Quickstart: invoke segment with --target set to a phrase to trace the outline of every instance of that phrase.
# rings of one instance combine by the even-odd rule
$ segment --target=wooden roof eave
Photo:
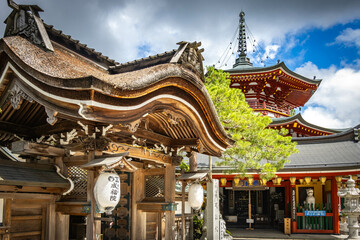
[[[41,84],[45,85],[45,88],[50,87],[56,88],[56,89],[57,94],[62,95],[61,91],[88,91],[90,96],[94,96],[94,92],[104,96],[109,96],[109,91],[115,88],[109,85],[105,88],[107,92],[101,91],[107,83],[95,78],[91,78],[87,85],[96,86],[96,82],[100,82],[99,89],[90,89],[84,88],[80,89],[75,86],[63,88],[57,88],[56,85],[62,85],[60,84],[55,84],[55,86],[50,86],[31,77],[26,73],[34,74],[35,70],[31,69],[22,62],[14,54],[8,53],[11,59],[16,62],[12,64],[11,68],[18,76],[22,74],[28,76],[19,78],[23,81],[27,81],[26,85],[31,85],[39,89],[32,89],[28,87],[28,94],[43,105],[65,115],[71,115],[80,119],[84,118],[93,121],[103,121],[93,114],[94,112],[94,108],[101,108],[101,105],[94,106],[94,99],[88,99],[87,101],[79,100],[77,102],[72,99],[67,102],[61,102],[65,99],[62,96],[55,100],[45,91],[39,92]],[[201,105],[201,110],[207,116],[206,121],[210,126],[210,132],[215,132],[220,141],[225,143],[227,147],[231,141],[226,134],[219,121],[211,101],[206,90],[200,80],[197,80],[197,75],[175,64],[170,64],[173,68],[182,69],[178,73],[180,80],[181,78],[186,85],[180,84],[172,87],[179,88],[183,91],[187,91],[191,84],[197,92],[192,91],[192,98],[202,96],[202,99],[196,99],[196,102]],[[62,79],[60,79],[47,76],[42,73],[37,72],[36,77],[51,79],[58,81]],[[137,95],[150,94],[145,90],[142,94],[139,89]],[[109,122],[108,117],[105,117],[104,121]],[[131,97],[131,94],[126,96],[127,98]],[[33,81],[29,82],[29,77]],[[162,80],[157,79],[157,83]],[[114,99],[119,99],[116,95]],[[16,66],[21,65],[20,69]],[[117,113],[118,117],[122,115]],[[87,117],[86,115],[90,113]]]

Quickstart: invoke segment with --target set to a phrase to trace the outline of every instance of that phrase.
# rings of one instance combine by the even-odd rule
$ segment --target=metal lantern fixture
[[[236,187],[237,186],[238,186],[240,179],[237,175],[236,178],[235,176],[233,180]]]
[[[188,198],[189,205],[195,210],[199,210],[201,207],[203,203],[204,195],[203,187],[198,183],[192,183],[189,189]]]
[[[296,178],[297,177],[293,176],[289,178],[291,185],[295,185],[296,183]]]
[[[350,179],[346,181],[346,188],[342,188],[337,192],[337,196],[345,198],[344,204],[346,208],[342,209],[342,213],[347,214],[349,219],[348,222],[349,233],[349,237],[346,239],[359,239],[359,238],[358,234],[359,230],[358,218],[360,214],[360,190],[357,188],[355,188],[355,182],[350,175]]]
[[[267,180],[265,179],[260,179],[260,183],[262,186],[266,186],[267,184]]]
[[[252,186],[254,181],[253,177],[248,177],[247,180],[248,178],[248,182],[249,186]]]
[[[325,186],[326,181],[326,177],[324,176],[320,176],[319,179],[323,186],[324,184]]]
[[[221,186],[226,186],[227,180],[226,178],[220,178]]]
[[[335,176],[335,179],[337,183],[337,187],[340,188],[341,186],[342,176]]]
[[[299,183],[302,185],[304,183],[304,179],[299,179]]]
[[[309,185],[311,181],[311,177],[308,176],[304,178],[304,180],[307,186],[308,185]]]
[[[94,195],[96,202],[98,208],[99,208],[100,212],[105,212],[106,214],[110,214],[114,210],[118,203],[120,199],[120,179],[118,175],[118,174],[110,172],[102,172],[98,177],[98,178],[95,184],[94,191]]]

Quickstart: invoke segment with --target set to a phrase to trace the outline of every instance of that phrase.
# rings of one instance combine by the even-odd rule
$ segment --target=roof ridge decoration
[[[43,11],[39,6],[35,5],[19,5],[11,0],[7,0],[8,4],[13,10],[5,21],[6,25],[6,29],[3,37],[18,35],[24,37],[34,44],[46,49],[50,51],[55,51],[52,45],[43,23],[40,17],[39,12]]]
[[[190,42],[182,41],[176,44],[180,45],[178,49],[170,61],[170,63],[176,63],[181,64],[185,67],[189,69],[193,72],[200,77],[203,82],[205,81],[204,76],[203,64],[202,63],[204,59],[201,53],[205,50],[203,48],[199,49],[200,45],[201,47],[201,42]]]

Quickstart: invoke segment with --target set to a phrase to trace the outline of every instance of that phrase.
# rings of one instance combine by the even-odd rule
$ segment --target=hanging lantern
[[[312,179],[313,184],[316,184],[318,180],[319,179]]]
[[[227,180],[226,178],[220,178],[221,186],[226,186]]]
[[[254,181],[253,177],[248,177],[248,182],[249,186],[252,186]]]
[[[337,183],[337,187],[340,188],[341,186],[342,176],[335,176],[335,179]]]
[[[354,176],[351,176],[354,181],[356,182],[358,178],[358,176],[356,175],[352,175]]]
[[[308,176],[304,178],[304,180],[307,186],[308,185],[309,185],[311,181],[311,177]]]
[[[324,184],[325,186],[326,181],[326,177],[324,176],[320,176],[319,179],[323,186]]]
[[[233,180],[236,187],[237,186],[238,186],[240,179],[237,175],[236,178],[235,176]]]
[[[299,179],[299,183],[302,185],[304,183],[304,179]]]
[[[291,185],[295,185],[296,183],[296,178],[297,177],[293,176],[289,178]]]
[[[117,173],[103,172],[98,176],[94,189],[94,195],[96,202],[98,208],[99,208],[100,212],[104,212],[107,214],[111,214],[114,209],[117,205],[120,199],[120,179]]]
[[[189,205],[195,210],[199,210],[201,207],[203,203],[204,196],[204,192],[202,186],[198,183],[193,183],[190,187],[189,189],[188,198]]]
[[[266,186],[267,184],[267,180],[265,179],[260,179],[260,183],[262,186]]]
[[[282,178],[281,177],[277,177],[274,179],[272,179],[273,184],[276,185],[281,185]]]

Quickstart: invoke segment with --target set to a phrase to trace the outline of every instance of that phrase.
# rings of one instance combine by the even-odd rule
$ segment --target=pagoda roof
[[[280,63],[271,66],[265,67],[253,67],[245,66],[232,68],[232,69],[225,70],[223,71],[228,72],[231,74],[248,74],[261,73],[268,72],[276,70],[281,70],[285,73],[297,79],[307,83],[309,84],[316,85],[318,86],[321,82],[323,80],[319,79],[315,79],[317,80],[307,78],[290,70],[285,64],[284,62],[280,62]]]
[[[282,126],[292,124],[295,122],[311,129],[312,129],[326,133],[333,134],[342,132],[348,129],[334,129],[326,128],[312,124],[308,122],[302,117],[301,113],[299,113],[293,116],[277,118],[272,118],[272,122],[270,123],[269,127]]]

